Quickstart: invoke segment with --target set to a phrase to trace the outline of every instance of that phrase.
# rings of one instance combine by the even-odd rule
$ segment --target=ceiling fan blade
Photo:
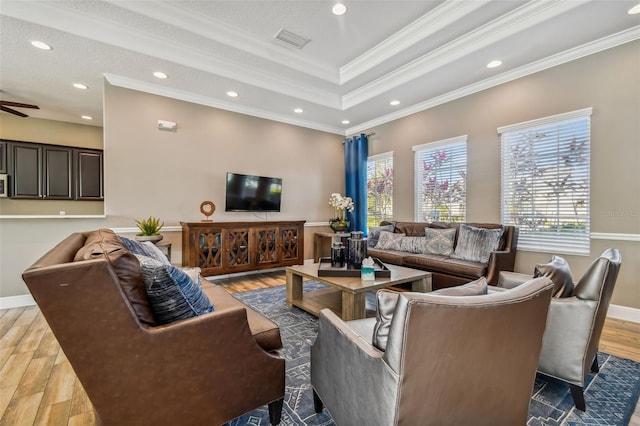
[[[29,108],[34,109],[38,109],[40,108],[36,105],[22,103],[7,101],[0,100],[0,105],[8,106],[12,107]]]
[[[0,110],[16,115],[25,118],[23,117],[28,117],[28,115],[23,113],[4,106],[0,105]]]

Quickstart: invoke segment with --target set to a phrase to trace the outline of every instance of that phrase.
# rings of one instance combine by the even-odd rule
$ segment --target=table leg
[[[432,290],[432,277],[430,276],[412,282],[411,285],[411,291],[416,292],[422,292],[424,293],[433,291]]]
[[[356,294],[344,291],[342,293],[342,314],[341,316],[343,321],[348,321],[358,319],[362,319],[366,317],[366,293],[356,293]]]
[[[314,250],[313,248],[314,256],[314,263],[318,263],[319,261],[322,243],[322,240],[320,235],[316,233],[314,235]]]
[[[291,307],[294,300],[302,300],[302,294],[303,276],[295,274],[290,271],[286,271],[286,302],[287,306]]]

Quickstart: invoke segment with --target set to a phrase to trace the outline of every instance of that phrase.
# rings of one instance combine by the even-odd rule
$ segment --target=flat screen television
[[[281,205],[282,179],[280,178],[239,174],[228,172],[226,179],[225,211],[279,212]]]

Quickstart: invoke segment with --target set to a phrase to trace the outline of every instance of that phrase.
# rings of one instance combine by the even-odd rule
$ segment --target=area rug
[[[627,425],[636,405],[640,391],[640,364],[604,353],[599,353],[598,358],[601,368],[597,375],[591,375],[585,393],[587,412],[576,410],[567,385],[541,375],[536,378],[530,409],[528,424],[532,426],[553,425]],[[280,354],[286,359],[285,397],[281,425],[335,425],[326,408],[319,415],[314,412],[310,379],[310,347],[317,334],[317,318],[297,308],[286,307],[284,286],[269,288],[233,294],[237,298],[248,304],[278,324],[280,328],[284,347]],[[269,425],[268,409],[264,406],[230,422],[229,426],[251,425],[256,426]],[[324,287],[322,283],[305,281],[304,292]],[[368,303],[374,303],[375,299],[372,293],[368,299]]]

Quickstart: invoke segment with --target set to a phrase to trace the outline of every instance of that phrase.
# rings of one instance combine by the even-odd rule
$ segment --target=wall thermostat
[[[163,120],[158,120],[158,129],[163,130],[176,131],[177,127],[177,123]]]

